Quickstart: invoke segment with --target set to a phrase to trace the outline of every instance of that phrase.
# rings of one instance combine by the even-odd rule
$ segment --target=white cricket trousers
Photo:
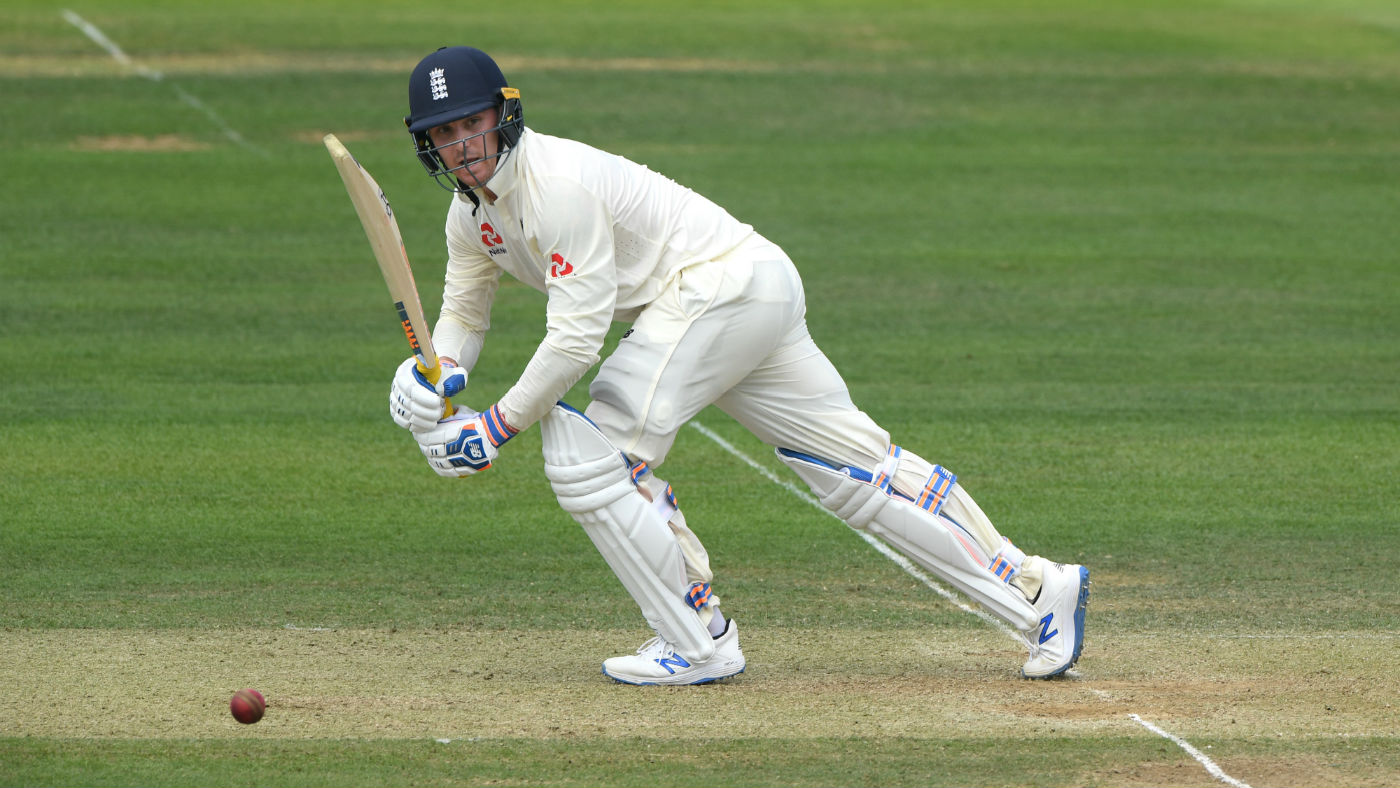
[[[643,310],[593,380],[586,414],[630,459],[644,461],[654,468],[663,462],[682,426],[710,404],[717,405],[765,443],[810,454],[835,463],[873,470],[884,461],[890,441],[888,433],[854,405],[844,380],[810,336],[805,321],[805,297],[800,276],[790,259],[778,246],[756,234],[736,250],[716,260],[686,268],[660,296]]]
[[[708,405],[715,404],[767,444],[808,454],[839,466],[852,466],[872,472],[881,467],[890,451],[890,435],[854,405],[844,380],[811,338],[805,322],[805,298],[800,278],[790,259],[779,247],[756,235],[737,250],[717,260],[685,269],[675,283],[644,309],[592,382],[587,414],[628,457],[656,468],[663,462],[682,426]],[[974,562],[983,567],[1014,550],[961,486],[954,484],[945,503],[946,527],[971,536],[976,545],[958,537]],[[713,576],[706,551],[677,509],[668,522],[684,553],[688,583],[709,583]],[[933,478],[934,466],[916,453],[904,449],[891,479],[895,489],[913,501]],[[1027,599],[1033,598],[1041,583],[1040,566],[1022,555],[1015,563],[1015,584]],[[667,485],[653,476],[650,489],[653,496]],[[700,611],[704,624],[712,623],[712,610]]]

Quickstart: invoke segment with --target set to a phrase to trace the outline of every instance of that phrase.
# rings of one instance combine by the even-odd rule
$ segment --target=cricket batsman
[[[442,476],[461,477],[488,470],[511,437],[540,422],[546,473],[561,504],[580,523],[656,633],[633,654],[608,658],[601,668],[608,677],[627,684],[701,684],[733,676],[746,669],[736,622],[723,614],[708,554],[683,514],[669,484],[656,476],[683,424],[714,403],[765,443],[850,527],[871,533],[975,600],[1025,636],[1030,653],[1021,671],[1028,678],[1057,677],[1081,655],[1089,570],[1028,555],[1002,536],[949,470],[891,442],[889,434],[853,404],[844,380],[808,334],[803,284],[784,251],[708,199],[641,165],[572,140],[536,132],[523,124],[521,98],[489,55],[475,48],[455,45],[426,55],[410,76],[408,127],[421,165],[453,196],[445,219],[448,254],[442,309],[434,334],[444,370],[436,385],[426,381],[412,356],[398,368],[389,394],[393,420],[411,432],[432,468]],[[544,337],[512,387],[480,412],[463,409],[444,420],[444,397],[460,396],[484,346],[494,296],[503,272],[547,295]],[[601,360],[583,413],[558,403],[566,391]],[[605,336],[614,320],[632,324],[611,355],[601,359]]]

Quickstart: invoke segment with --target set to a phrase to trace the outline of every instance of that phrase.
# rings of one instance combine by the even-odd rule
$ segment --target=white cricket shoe
[[[659,636],[645,642],[635,654],[607,659],[603,663],[602,672],[617,682],[638,685],[684,685],[709,683],[736,675],[745,670],[746,662],[739,645],[736,622],[730,618],[724,632],[715,639],[715,650],[710,659],[693,664],[675,651],[674,647]]]
[[[1041,589],[1033,605],[1040,617],[1039,625],[1025,633],[1032,653],[1022,669],[1023,677],[1042,679],[1060,675],[1070,668],[1080,656],[1083,644],[1085,610],[1089,594],[1089,571],[1083,566],[1054,563],[1046,561]]]

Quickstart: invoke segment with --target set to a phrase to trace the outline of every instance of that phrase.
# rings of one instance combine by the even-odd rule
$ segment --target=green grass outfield
[[[516,6],[342,2],[14,2],[0,18],[0,785],[1222,785],[1201,760],[1138,720],[1182,738],[1236,783],[1390,785],[1400,782],[1395,648],[1400,644],[1400,176],[1400,8],[1381,0],[1185,2],[533,3]],[[646,639],[636,609],[543,480],[537,429],[515,439],[490,474],[457,483],[438,479],[386,413],[385,392],[406,348],[364,237],[320,138],[337,132],[392,198],[429,313],[439,307],[446,195],[421,172],[402,127],[407,71],[428,50],[462,42],[487,48],[522,92],[528,125],[622,153],[705,193],[787,249],[806,277],[811,331],[846,376],[856,401],[906,446],[951,468],[1002,530],[1026,550],[1090,566],[1095,580],[1084,659],[1066,681],[1022,682],[1016,644],[894,566],[837,521],[746,465],[711,434],[786,483],[799,483],[764,447],[715,409],[682,433],[664,471],[710,550],[726,608],[742,625],[749,672],[715,687],[640,689],[608,684],[597,663]],[[489,341],[466,401],[483,407],[507,390],[542,334],[542,296],[513,282],[502,287]],[[227,715],[227,696],[246,685],[268,694],[268,718],[242,727]],[[135,61],[125,67],[63,15],[67,7]]]

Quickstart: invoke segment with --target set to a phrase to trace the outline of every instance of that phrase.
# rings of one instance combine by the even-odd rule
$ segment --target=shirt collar
[[[524,128],[517,143],[504,158],[504,162],[493,175],[486,185],[496,195],[498,200],[504,198],[514,190],[519,183],[521,160],[524,148],[529,144],[529,140],[533,133],[528,128]]]

